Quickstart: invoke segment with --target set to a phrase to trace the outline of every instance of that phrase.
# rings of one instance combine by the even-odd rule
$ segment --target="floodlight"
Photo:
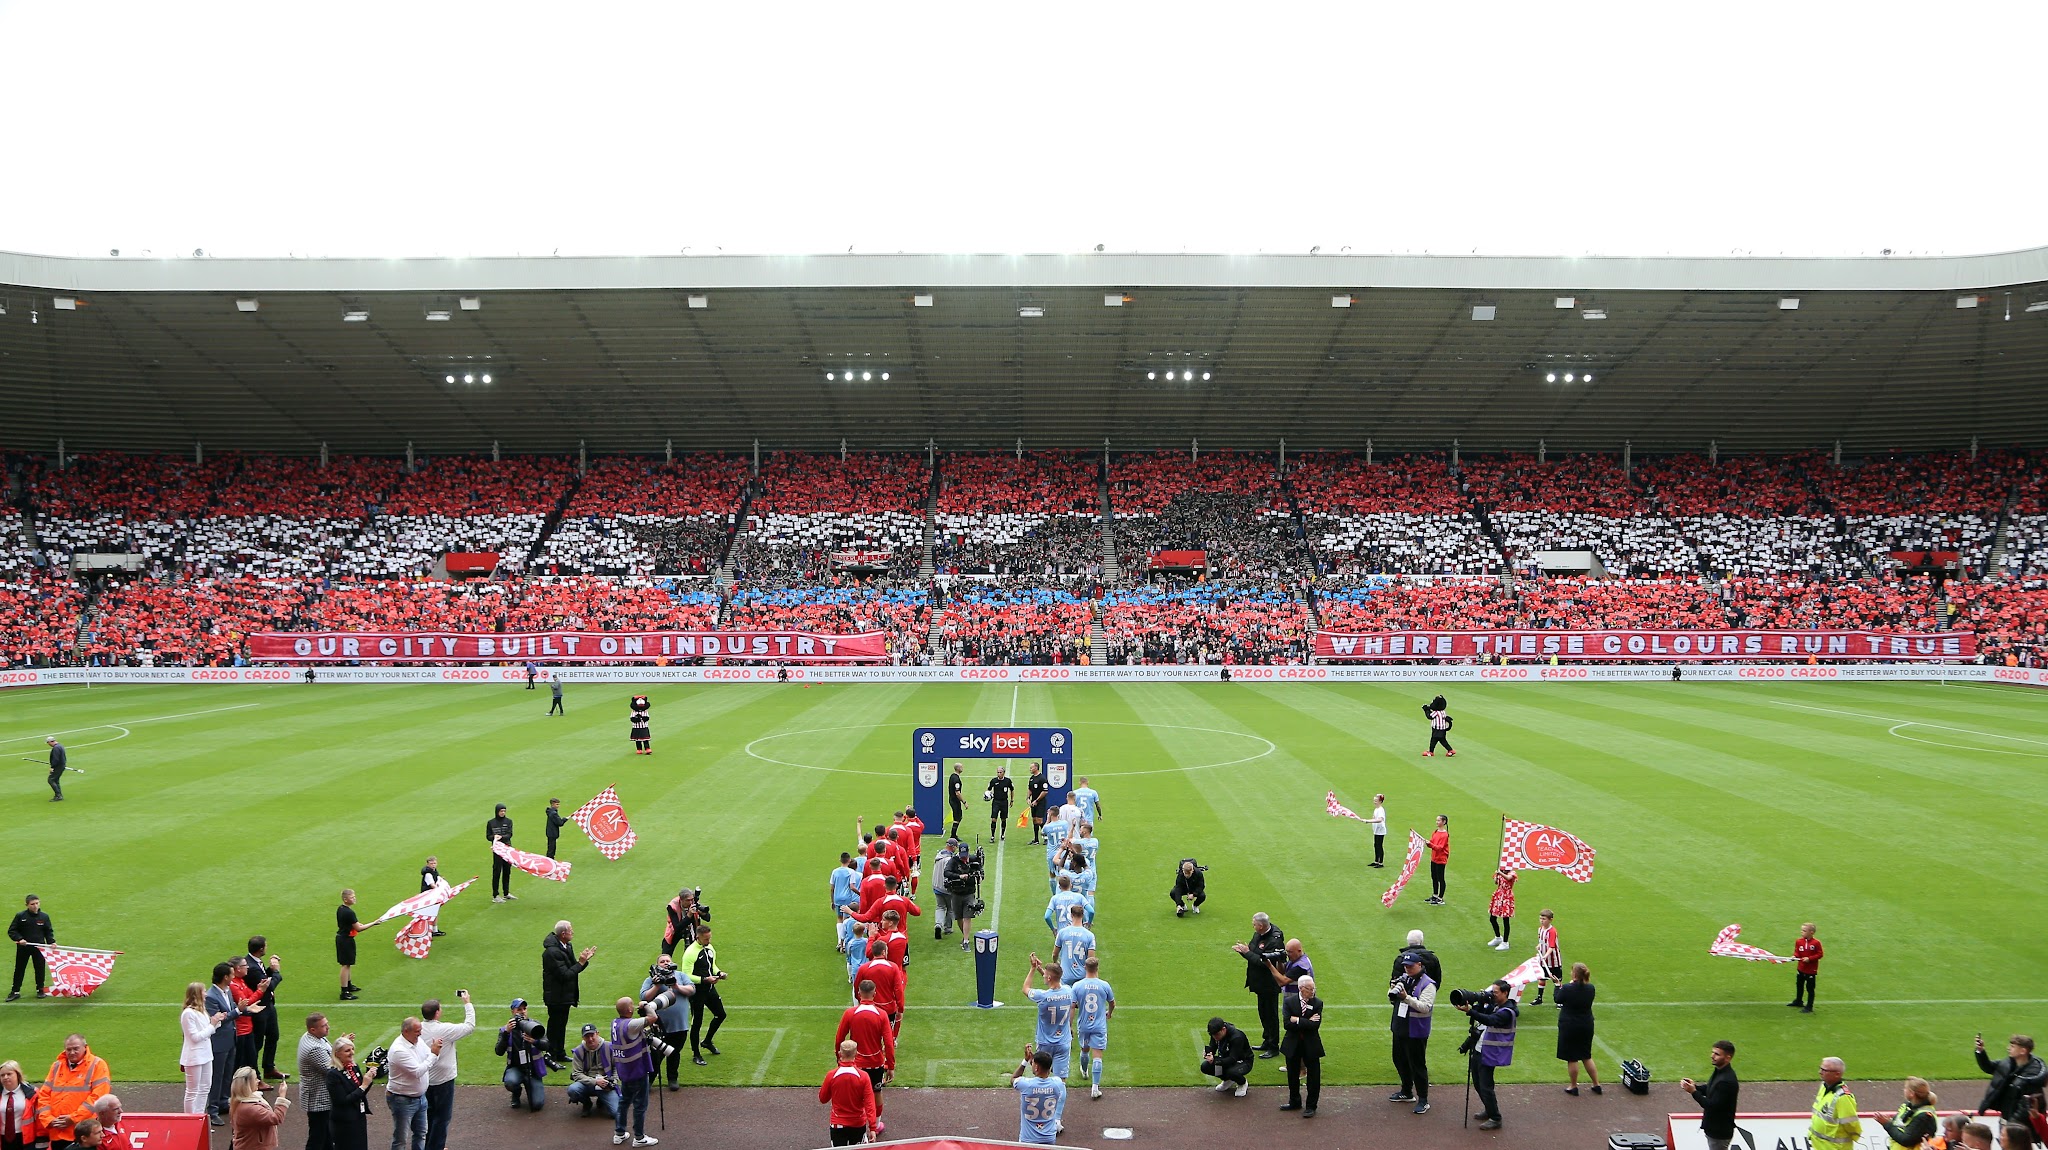
[[[1553,372],[1546,373],[1545,380],[1548,383],[1553,383],[1557,382],[1557,375]]]
[[[426,321],[445,322],[450,321],[452,314],[450,311],[443,309],[430,310],[425,313],[425,317]]]
[[[1353,297],[1347,293],[1342,295],[1333,295],[1331,299],[1331,306],[1334,308],[1349,308],[1353,301]]]
[[[344,322],[364,322],[369,319],[370,313],[366,310],[358,309],[346,311],[343,317]]]
[[[919,307],[930,307],[934,306],[934,296],[931,294],[918,294],[913,296],[913,305]]]
[[[828,382],[835,381],[835,373],[828,372],[826,378]]]
[[[1474,305],[1471,310],[1471,320],[1476,321],[1491,321],[1495,319],[1497,310],[1496,305]]]
[[[1042,318],[1044,314],[1043,306],[1034,305],[1024,305],[1019,308],[1018,314],[1020,318]]]
[[[863,382],[872,381],[873,377],[872,372],[863,371],[861,378]]]
[[[56,310],[74,311],[77,307],[77,302],[76,298],[58,297],[52,301]]]
[[[1194,376],[1192,370],[1183,372],[1183,382],[1192,382]]]
[[[1115,294],[1106,294],[1103,298],[1103,303],[1105,307],[1122,307],[1126,298],[1120,293]]]
[[[445,383],[453,385],[456,381],[456,377],[452,374],[445,375]]]
[[[465,374],[462,381],[466,384],[471,384],[475,383],[475,378],[474,374]]]
[[[883,371],[880,376],[881,380],[885,382],[889,381],[890,377],[890,373],[886,371]]]
[[[1205,371],[1202,375],[1201,379],[1205,382],[1211,380],[1211,373]]]
[[[239,312],[252,313],[259,311],[259,301],[255,299],[236,299],[236,306]]]
[[[1781,297],[1778,302],[1778,306],[1779,310],[1791,311],[1799,309],[1801,300],[1797,297]]]
[[[704,309],[708,308],[708,296],[700,294],[693,294],[688,297],[687,306],[692,309]]]
[[[1591,372],[1583,373],[1582,381],[1588,383],[1593,382],[1594,377]]]
[[[460,297],[459,305],[462,311],[474,311],[480,309],[481,302],[479,297]]]
[[[1568,310],[1576,306],[1576,297],[1562,296],[1560,297],[1555,297],[1554,305],[1556,309],[1563,310]]]
[[[493,382],[491,374],[485,372],[481,377],[481,383],[488,385]]]
[[[1575,382],[1575,375],[1571,371],[1564,374],[1564,382],[1569,383]]]

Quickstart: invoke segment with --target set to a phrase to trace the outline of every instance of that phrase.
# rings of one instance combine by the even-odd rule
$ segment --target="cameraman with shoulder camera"
[[[969,853],[965,844],[956,838],[949,840],[935,867],[935,887],[942,916],[935,937],[943,937],[945,932],[956,929],[962,934],[961,949],[970,949],[979,888],[983,870],[984,856],[979,852]]]
[[[1495,1069],[1511,1064],[1519,1015],[1510,984],[1497,979],[1487,990],[1477,992],[1454,990],[1449,994],[1454,1007],[1468,1014],[1474,1027],[1466,1042],[1473,1086],[1479,1096],[1482,1106],[1480,1129],[1500,1129],[1502,1124],[1495,1088]]]
[[[511,1096],[511,1108],[518,1109],[523,1091],[530,1111],[538,1112],[545,1103],[543,1076],[546,1071],[546,1027],[527,1015],[527,1002],[523,999],[514,999],[510,1006],[512,1017],[500,1029],[494,1051],[506,1060],[501,1082]]]

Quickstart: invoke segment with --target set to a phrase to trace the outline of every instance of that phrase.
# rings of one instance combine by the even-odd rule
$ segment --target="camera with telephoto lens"
[[[627,1025],[628,1038],[641,1038],[654,1060],[663,1059],[676,1052],[676,1048],[664,1040],[665,1033],[657,1015],[657,1011],[673,1004],[677,996],[673,990],[641,1005],[642,1014]]]
[[[656,985],[672,989],[676,988],[686,978],[680,967],[657,963],[648,968],[649,979]]]
[[[1476,989],[1457,988],[1448,992],[1449,1000],[1454,1007],[1468,1005],[1492,1005],[1492,988]]]

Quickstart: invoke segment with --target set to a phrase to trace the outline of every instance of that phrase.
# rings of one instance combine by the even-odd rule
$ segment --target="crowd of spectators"
[[[1330,515],[1311,513],[1305,515],[1317,558],[1325,574],[1340,577],[1370,574],[1497,574],[1502,564],[1501,554],[1470,514],[1455,511],[1443,514],[1413,514],[1394,512]]]
[[[772,455],[729,553],[736,584],[724,620],[814,630],[885,629],[897,660],[1075,661],[1088,653],[1092,623],[1101,622],[1114,661],[1291,659],[1306,649],[1309,585],[1323,626],[1345,629],[1422,626],[1933,627],[1949,621],[1951,606],[1923,582],[1881,578],[1888,550],[1959,550],[1972,576],[1989,565],[2003,520],[2002,585],[1951,581],[1955,625],[1980,631],[1988,653],[2037,658],[2042,574],[2048,573],[2048,472],[2036,454],[1878,456],[1837,467],[1828,455],[1644,458],[1626,472],[1616,457],[1467,456],[1455,472],[1440,455],[1291,457],[1284,486],[1275,458],[1247,453],[1122,455],[1101,471],[1091,456],[1038,453],[946,456],[936,491],[923,455]],[[8,491],[30,514],[0,509],[0,656],[12,662],[229,662],[241,655],[244,635],[259,628],[473,629],[699,627],[720,620],[720,601],[706,579],[687,591],[668,577],[712,574],[727,546],[729,515],[748,491],[748,461],[734,456],[596,459],[582,476],[559,457],[391,459],[339,456],[326,461],[223,454],[204,459],[85,455],[59,469],[31,455],[6,459]],[[1145,579],[1158,551],[1205,551],[1206,582],[1104,590],[1099,474],[1106,474],[1124,579]],[[1374,575],[1494,575],[1504,552],[1522,572],[1536,550],[1593,550],[1613,579],[1521,579],[1513,595],[1491,580],[1382,580]],[[424,580],[451,550],[499,553],[497,577],[467,584]],[[140,571],[71,576],[72,555],[92,550],[142,556]],[[941,594],[916,583],[930,496]]]
[[[1107,593],[1100,604],[1100,620],[1108,645],[1109,664],[1295,664],[1307,662],[1310,654],[1310,615],[1306,604],[1288,589],[1268,584],[1218,580],[1186,585],[1144,584]]]
[[[1087,655],[1093,606],[1066,586],[1022,583],[959,581],[933,612],[934,653],[941,663],[975,665],[1018,664],[1074,664]]]

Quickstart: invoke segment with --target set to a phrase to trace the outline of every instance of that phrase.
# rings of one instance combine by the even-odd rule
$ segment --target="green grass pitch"
[[[1405,930],[1424,927],[1454,986],[1496,978],[1528,953],[1538,908],[1556,908],[1565,960],[1588,962],[1599,990],[1597,1056],[1640,1058],[1664,1079],[1704,1067],[1711,1040],[1734,1039],[1750,1079],[1806,1077],[1819,1056],[1843,1055],[1858,1079],[1971,1076],[1970,1035],[2044,1030],[2037,872],[2048,802],[2048,706],[2024,689],[1926,684],[1455,685],[1457,758],[1422,759],[1424,684],[569,686],[566,718],[546,716],[548,693],[509,686],[68,687],[0,694],[0,752],[39,757],[43,733],[65,732],[75,766],[63,805],[48,804],[40,767],[17,761],[0,796],[6,912],[40,893],[64,943],[125,950],[114,978],[92,999],[0,1005],[0,1054],[39,1069],[76,1028],[125,1080],[175,1080],[181,988],[261,931],[285,960],[285,1045],[308,1009],[327,1009],[339,1030],[385,1040],[422,999],[470,987],[492,1029],[514,996],[538,999],[539,943],[560,917],[598,949],[577,1021],[602,1019],[657,955],[664,901],[681,885],[702,885],[715,912],[731,1017],[709,1069],[684,1068],[690,1083],[815,1084],[845,995],[843,961],[831,948],[825,881],[859,814],[871,820],[909,798],[909,732],[915,725],[1067,725],[1104,804],[1097,936],[1121,1008],[1112,1027],[1107,1084],[1194,1084],[1199,1028],[1217,1012],[1257,1033],[1234,942],[1260,909],[1308,947],[1328,1004],[1326,1081],[1388,1082],[1385,976]],[[1049,952],[1042,850],[1013,840],[1002,853],[1000,1011],[974,1011],[971,959],[917,920],[899,1082],[989,1086],[1032,1033],[1018,990],[1028,951]],[[520,846],[539,851],[546,799],[570,808],[615,782],[641,841],[614,863],[567,827],[568,884],[516,876],[517,903],[491,904],[484,825],[497,801],[510,804]],[[361,937],[363,1002],[337,1003],[331,917],[340,887],[356,887],[365,919],[412,892],[426,854],[452,879],[486,877],[443,912],[446,935],[425,962],[399,956],[390,923]],[[1598,875],[1584,886],[1543,871],[1522,876],[1514,951],[1491,951],[1485,914],[1501,814],[1563,826],[1598,848]],[[1451,815],[1450,906],[1425,907],[1426,872],[1391,911],[1377,898],[1396,870],[1370,871],[1370,832],[1322,811],[1330,789],[1361,811],[1385,791],[1395,833]],[[1816,920],[1827,949],[1815,1015],[1787,1011],[1792,971],[1705,954],[1718,928],[1741,921],[1747,941],[1786,954],[1802,920]],[[1211,866],[1207,913],[1177,921],[1164,897],[1175,861],[1192,853]],[[1558,1078],[1548,1006],[1529,1010],[1512,1081]],[[625,705],[634,689],[654,697],[655,756],[631,755]],[[464,1044],[464,1080],[495,1081],[488,1033]],[[1456,1074],[1455,1033],[1433,1044],[1438,1077]]]

